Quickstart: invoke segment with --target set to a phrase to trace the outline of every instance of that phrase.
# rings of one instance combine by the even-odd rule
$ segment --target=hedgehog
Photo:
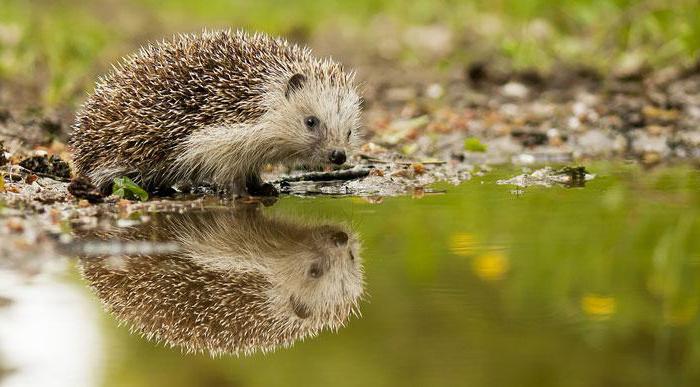
[[[261,182],[260,172],[267,164],[306,165],[343,164],[361,140],[361,97],[352,71],[346,72],[341,65],[329,58],[319,59],[307,48],[265,34],[226,30],[178,35],[171,40],[150,44],[124,59],[96,83],[95,89],[78,111],[70,140],[77,175],[88,177],[100,190],[108,192],[115,177],[127,176],[152,191],[178,184],[211,184],[231,190],[237,197],[276,192],[270,184]]]
[[[363,274],[358,236],[343,224],[318,224],[264,216],[254,211],[216,211],[182,215],[172,214],[157,217],[146,227],[137,227],[121,237],[132,240],[175,240],[180,246],[177,252],[159,255],[83,256],[79,261],[82,274],[104,305],[118,320],[146,338],[192,353],[248,355],[257,351],[267,352],[290,346],[296,341],[316,334],[324,329],[337,330],[345,324],[351,315],[359,315],[358,303],[363,293]],[[95,237],[85,234],[83,240]]]

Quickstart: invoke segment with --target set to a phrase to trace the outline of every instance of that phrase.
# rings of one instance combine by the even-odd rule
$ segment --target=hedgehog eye
[[[322,276],[323,274],[323,270],[319,264],[315,263],[310,266],[308,273],[309,276],[313,278],[318,278]]]
[[[349,140],[351,136],[352,132],[352,130],[348,130],[347,135],[347,140]]]
[[[304,119],[304,122],[308,129],[315,129],[319,124],[319,120],[317,117],[313,116],[309,116]]]

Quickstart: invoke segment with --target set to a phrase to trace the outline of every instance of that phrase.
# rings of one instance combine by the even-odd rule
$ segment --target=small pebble
[[[415,174],[420,175],[426,172],[426,168],[425,168],[424,164],[420,163],[413,163],[412,165],[413,171],[414,169]]]

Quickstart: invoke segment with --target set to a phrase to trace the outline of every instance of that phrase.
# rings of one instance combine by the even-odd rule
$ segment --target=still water
[[[700,171],[687,165],[645,171],[634,165],[593,164],[587,168],[597,176],[583,187],[531,187],[519,190],[495,182],[518,173],[514,170],[496,170],[456,186],[439,185],[434,188],[445,193],[393,198],[286,197],[265,209],[210,207],[194,212],[149,214],[147,223],[105,231],[75,231],[84,256],[57,260],[55,267],[27,280],[4,270],[0,314],[0,386],[258,386],[281,385],[326,386],[433,386],[700,386]],[[119,241],[120,255],[103,250]]]

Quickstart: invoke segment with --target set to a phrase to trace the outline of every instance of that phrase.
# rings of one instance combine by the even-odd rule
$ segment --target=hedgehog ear
[[[291,306],[294,312],[299,318],[304,319],[308,318],[311,314],[311,309],[305,304],[299,300],[294,296],[290,296],[290,302]]]
[[[286,92],[285,93],[285,97],[289,98],[290,94],[300,89],[301,89],[306,81],[306,77],[302,74],[295,74],[288,80]]]

